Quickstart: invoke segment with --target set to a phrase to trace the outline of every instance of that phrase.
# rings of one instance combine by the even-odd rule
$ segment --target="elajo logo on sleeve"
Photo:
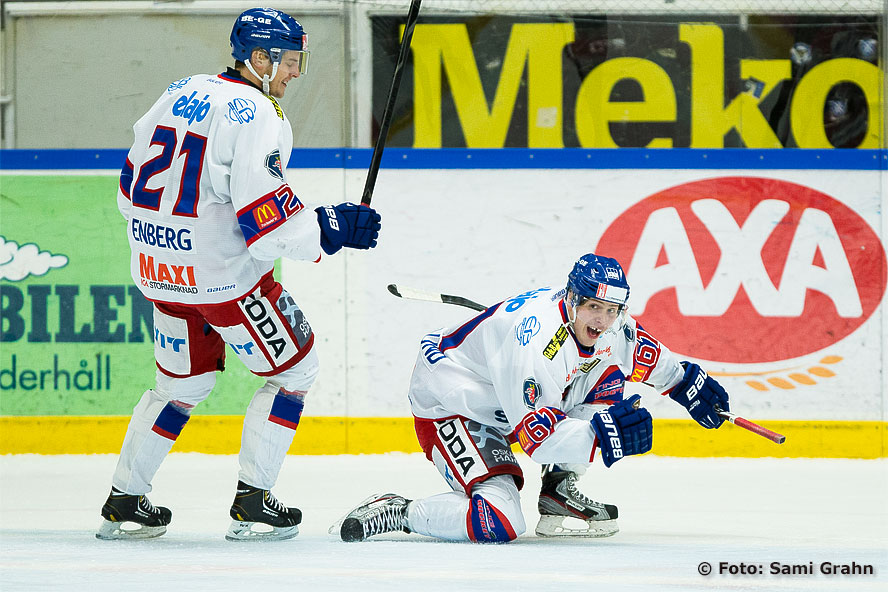
[[[863,218],[838,200],[808,187],[776,179],[752,177],[722,177],[681,184],[648,197],[623,212],[605,231],[596,251],[618,259],[626,269],[631,290],[629,313],[674,351],[697,358],[732,363],[762,363],[794,358],[826,348],[854,332],[870,317],[881,301],[886,288],[886,258],[882,242]]]

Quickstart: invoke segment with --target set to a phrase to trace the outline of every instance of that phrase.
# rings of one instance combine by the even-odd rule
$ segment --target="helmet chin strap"
[[[572,329],[573,329],[576,316],[576,307],[571,304],[568,298],[570,291],[566,291],[564,298],[564,301],[568,319],[564,325]]]
[[[267,73],[261,77],[262,83],[262,89],[264,94],[268,95],[270,88],[269,82],[274,79],[278,71],[279,63],[273,61],[271,77]],[[248,58],[245,63],[248,70],[259,80],[260,77]]]

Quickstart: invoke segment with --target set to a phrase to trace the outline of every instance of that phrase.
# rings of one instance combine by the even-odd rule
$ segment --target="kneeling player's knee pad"
[[[520,495],[512,477],[507,475],[493,477],[473,487],[468,510],[469,514],[467,522],[469,538],[477,542],[508,542],[520,536],[526,529],[520,502]]]

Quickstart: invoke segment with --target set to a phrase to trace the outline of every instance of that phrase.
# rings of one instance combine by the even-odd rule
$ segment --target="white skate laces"
[[[401,530],[403,526],[403,507],[395,507],[387,505],[381,508],[375,514],[371,514],[362,524],[365,539],[373,535]]]
[[[287,508],[273,495],[271,494],[270,490],[265,490],[263,498],[264,510],[272,512],[276,516],[280,514],[284,514],[288,512]]]
[[[410,532],[407,523],[407,506],[411,502],[403,497],[392,493],[376,494],[367,498],[346,515],[343,519],[332,526],[328,532],[334,534],[338,531],[342,540],[347,542],[362,541],[371,536],[385,533],[402,531]]]

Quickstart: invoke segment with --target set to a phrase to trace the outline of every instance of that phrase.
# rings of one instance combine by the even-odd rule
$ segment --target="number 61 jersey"
[[[236,70],[230,69],[223,75],[194,75],[172,83],[150,109],[133,127],[135,139],[119,178],[118,207],[126,219],[133,281],[149,300],[185,304],[211,304],[235,300],[252,291],[263,276],[272,271],[276,257],[317,261],[320,257],[320,232],[314,210],[307,210],[288,185],[284,174],[292,147],[291,125],[276,101],[242,79]]]

